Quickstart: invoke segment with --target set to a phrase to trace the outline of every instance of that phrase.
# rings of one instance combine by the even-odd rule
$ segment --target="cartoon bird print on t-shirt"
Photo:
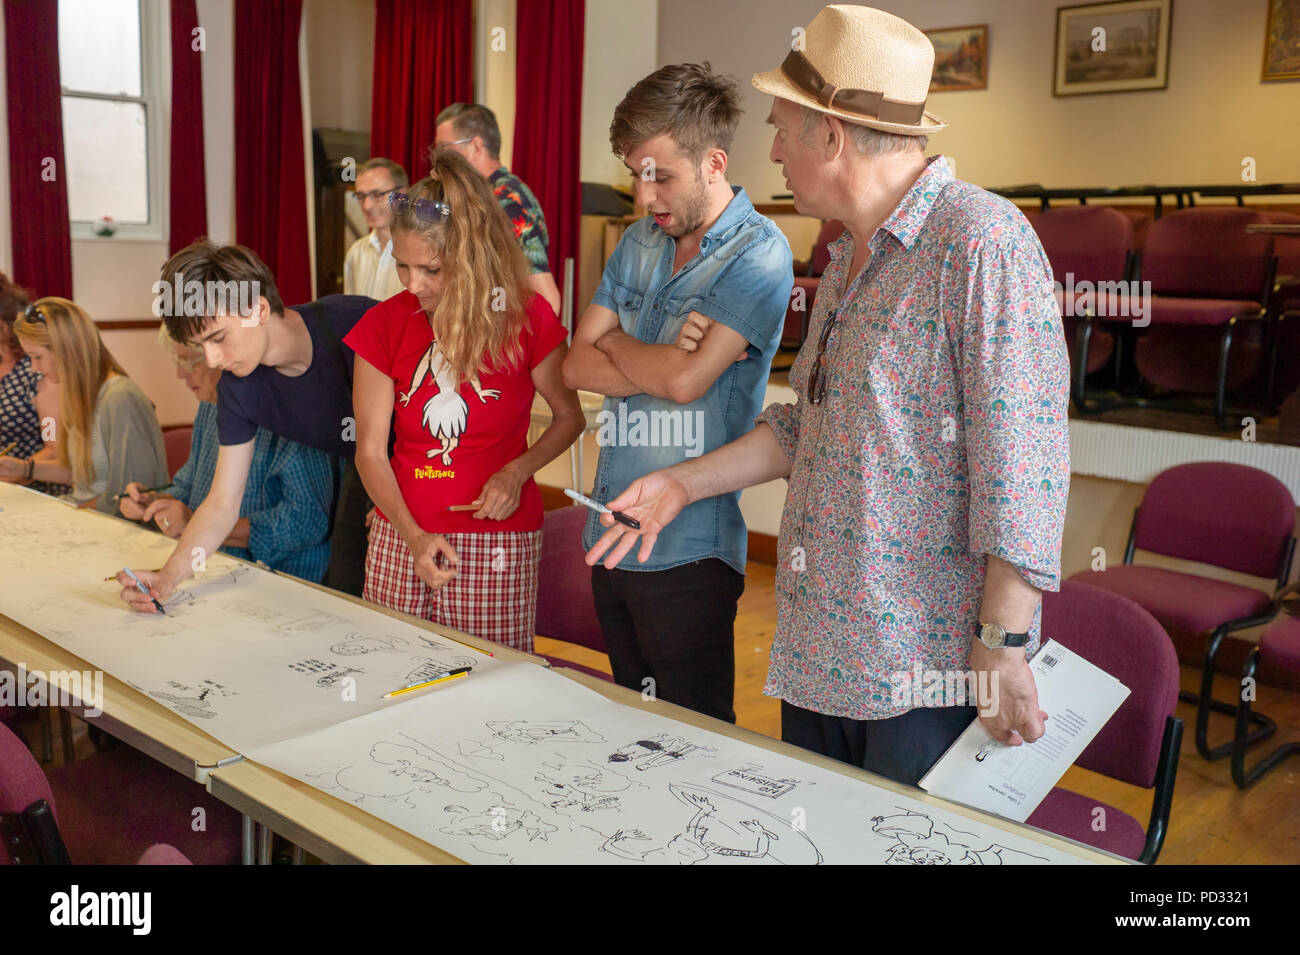
[[[452,454],[467,426],[468,406],[458,391],[456,376],[439,347],[438,341],[434,340],[416,365],[408,391],[399,397],[400,403],[405,407],[428,375],[438,390],[425,404],[423,412],[423,423],[433,437],[441,441],[441,445],[426,452],[428,459],[440,455],[443,465],[452,465]],[[483,389],[477,374],[469,379],[470,384],[483,404],[489,398],[500,398],[499,389]]]

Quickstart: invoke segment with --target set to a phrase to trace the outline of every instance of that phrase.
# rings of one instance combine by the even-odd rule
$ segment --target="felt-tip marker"
[[[565,488],[564,493],[576,502],[600,513],[610,514],[615,520],[633,529],[640,529],[639,522],[620,511],[612,511],[607,507],[575,491]]]
[[[162,605],[158,600],[151,595],[148,589],[143,583],[129,567],[124,567],[123,571],[134,581],[137,588],[141,593],[150,598],[154,606],[160,614],[166,615]]]

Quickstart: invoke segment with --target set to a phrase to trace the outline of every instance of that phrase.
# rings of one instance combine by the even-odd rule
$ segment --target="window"
[[[138,0],[59,0],[59,45],[65,158],[69,209],[74,238],[89,238],[94,221],[110,215],[118,226],[118,236],[161,239],[164,233],[163,195],[162,112],[159,106],[161,41],[158,3]]]

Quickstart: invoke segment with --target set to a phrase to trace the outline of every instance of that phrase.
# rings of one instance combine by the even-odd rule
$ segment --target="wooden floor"
[[[1300,757],[1289,758],[1244,793],[1232,784],[1227,758],[1207,764],[1196,752],[1193,739],[1194,706],[1180,702],[1177,712],[1185,726],[1169,833],[1158,864],[1300,864]],[[740,725],[775,738],[780,734],[779,703],[762,695],[775,621],[774,566],[749,562],[746,591],[740,602],[736,631],[736,712]],[[1069,770],[1060,785],[1095,798],[1137,818],[1145,827],[1151,808],[1151,792],[1076,767]],[[1275,737],[1255,746],[1251,752],[1269,751],[1283,740],[1300,738],[1300,694],[1260,685],[1255,709],[1274,718],[1280,727]],[[537,651],[610,672],[604,654],[539,638]],[[1231,717],[1213,714],[1210,726],[1211,744],[1227,741],[1231,732]],[[1182,686],[1195,691],[1199,684],[1199,672],[1183,667]],[[1233,684],[1225,676],[1215,695],[1230,700]]]

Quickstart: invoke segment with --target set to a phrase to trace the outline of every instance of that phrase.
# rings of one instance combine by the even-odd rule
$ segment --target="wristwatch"
[[[1026,646],[1029,640],[1029,633],[1009,633],[998,624],[988,623],[978,623],[976,629],[977,637],[982,644],[991,649],[1018,648]]]

